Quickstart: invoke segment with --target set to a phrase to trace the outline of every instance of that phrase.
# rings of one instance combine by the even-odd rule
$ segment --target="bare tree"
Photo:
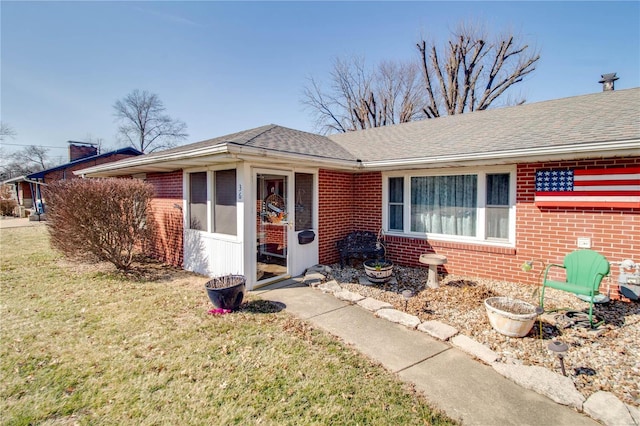
[[[344,132],[405,122],[413,120],[421,115],[423,98],[419,81],[419,70],[415,63],[382,62],[373,70],[367,70],[363,58],[352,58],[348,60],[342,59],[335,59],[330,76],[330,91],[324,91],[314,78],[310,78],[308,86],[304,89],[302,101],[315,116],[317,125],[323,133]]]
[[[374,71],[366,70],[363,59],[336,60],[330,74],[328,91],[324,89],[318,81],[312,78],[303,92],[303,102],[314,116],[318,128],[322,133],[344,132],[454,114],[486,109],[500,97],[508,104],[520,104],[525,100],[512,100],[504,97],[505,91],[535,70],[535,65],[541,56],[536,52],[531,52],[528,45],[520,43],[513,34],[500,35],[492,42],[479,26],[460,24],[442,48],[423,40],[417,44],[420,59],[415,63],[381,62]]]
[[[424,86],[427,96],[427,104],[424,110],[425,115],[430,118],[486,109],[511,86],[522,81],[524,77],[535,70],[535,65],[540,56],[537,52],[529,52],[529,46],[518,41],[512,33],[499,36],[493,41],[477,26],[461,24],[451,36],[444,49],[440,49],[433,43],[428,44],[424,39],[417,46],[420,55]],[[523,99],[515,103],[524,103]]]
[[[6,137],[8,137],[13,138],[16,134],[15,130],[10,126],[5,123],[1,122],[0,123],[0,141],[4,141]]]
[[[50,167],[50,163],[48,153],[49,149],[39,146],[31,145],[25,147],[21,150],[14,153],[13,158],[24,165],[26,167],[37,171],[46,169]]]
[[[94,137],[91,133],[87,133],[84,139],[84,141],[95,146],[96,146],[98,154],[102,154],[106,152],[112,151],[114,149],[112,149],[106,145],[106,141],[101,137]]]
[[[19,176],[31,174],[51,167],[52,163],[49,157],[47,148],[32,145],[27,146],[20,150],[6,156],[2,156],[2,161],[0,165],[0,178],[7,179]]]
[[[145,91],[140,91],[136,89],[125,97],[114,104],[115,115],[122,124],[119,128],[119,133],[123,139],[133,147],[144,153],[150,152],[175,146],[178,141],[187,139],[186,124],[180,120],[174,119],[164,114],[165,108],[163,103],[156,94]]]

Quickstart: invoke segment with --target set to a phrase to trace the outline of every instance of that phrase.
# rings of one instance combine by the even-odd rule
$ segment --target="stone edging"
[[[395,309],[391,304],[345,290],[336,280],[326,281],[326,274],[332,271],[328,266],[318,265],[308,269],[304,277],[304,283],[325,293],[331,293],[337,298],[370,311],[376,316],[425,333],[432,337],[450,344],[491,366],[498,373],[523,387],[541,394],[560,404],[569,406],[607,425],[616,426],[621,425],[640,426],[640,409],[624,403],[611,393],[602,391],[596,392],[587,399],[577,390],[571,379],[539,366],[529,366],[497,362],[499,355],[487,346],[459,332],[456,328],[438,321],[429,321],[421,322],[418,317]]]

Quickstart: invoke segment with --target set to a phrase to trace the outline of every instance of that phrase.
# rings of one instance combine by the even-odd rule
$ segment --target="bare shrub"
[[[153,186],[137,179],[76,179],[57,181],[46,187],[47,213],[47,222],[52,245],[66,256],[73,258],[85,258],[92,257],[111,263],[121,270],[129,270],[136,248],[144,247],[153,232],[152,227],[150,203],[154,193]]]
[[[11,197],[12,192],[10,186],[6,185],[0,185],[0,215],[5,216],[12,216],[17,206],[17,201]]]

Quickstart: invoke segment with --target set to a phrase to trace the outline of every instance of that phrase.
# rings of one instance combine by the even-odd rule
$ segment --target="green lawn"
[[[282,311],[273,313],[269,305],[251,296],[243,311],[217,317],[206,314],[211,307],[203,287],[206,278],[165,268],[156,273],[159,279],[144,281],[128,279],[96,265],[75,265],[64,262],[49,246],[45,227],[0,229],[1,258],[0,341],[0,419],[3,424],[206,424],[210,425],[237,424],[381,424],[454,424],[450,419],[432,410],[419,395],[384,369],[339,342]]]

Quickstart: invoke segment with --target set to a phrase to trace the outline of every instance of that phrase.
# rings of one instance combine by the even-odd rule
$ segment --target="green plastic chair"
[[[589,320],[592,328],[594,326],[593,321],[593,313],[594,299],[598,292],[601,281],[609,273],[610,265],[606,258],[598,252],[591,250],[586,249],[574,251],[566,255],[562,265],[550,264],[545,269],[540,300],[540,305],[544,310],[544,296],[545,288],[549,287],[580,295],[587,296],[590,304],[589,313]],[[555,267],[565,269],[566,273],[566,281],[562,282],[548,279],[549,270]]]

